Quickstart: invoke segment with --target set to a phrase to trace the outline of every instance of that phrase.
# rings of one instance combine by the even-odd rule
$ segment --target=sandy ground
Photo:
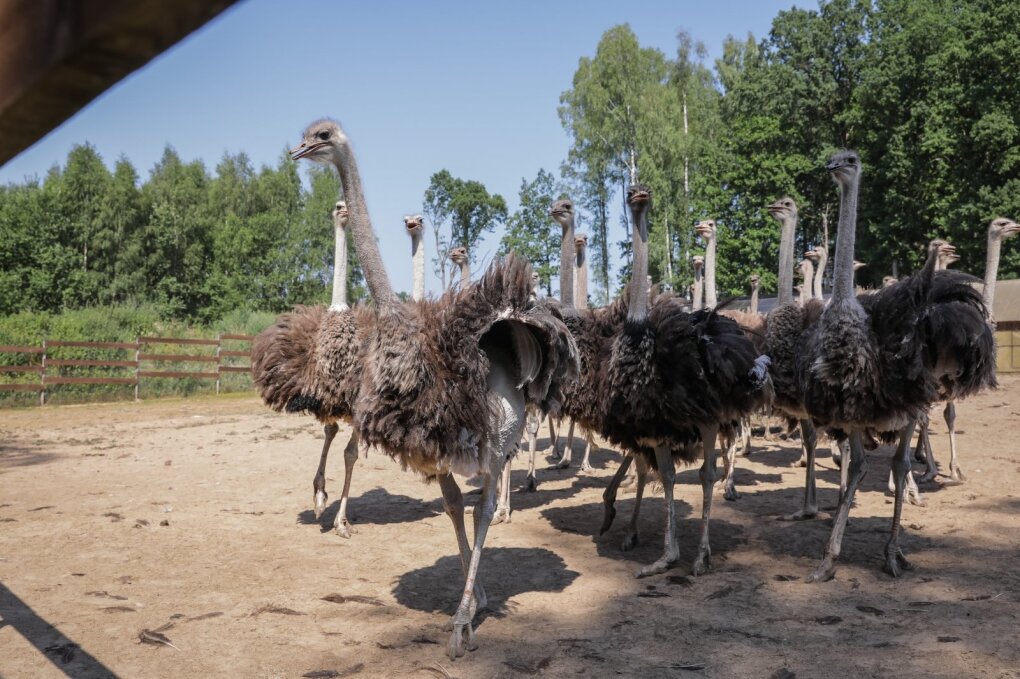
[[[492,528],[481,569],[491,604],[477,628],[480,649],[453,663],[446,658],[444,627],[462,586],[453,534],[435,486],[426,486],[378,452],[358,462],[351,511],[358,532],[348,541],[328,531],[338,503],[344,439],[338,436],[329,468],[330,505],[321,525],[313,519],[311,484],[323,436],[315,421],[269,413],[251,396],[0,411],[0,673],[5,677],[148,677],[621,676],[664,677],[1020,677],[1020,517],[1020,377],[1003,376],[1001,389],[958,405],[960,436],[966,485],[927,489],[928,506],[905,508],[903,546],[916,568],[897,581],[879,571],[892,506],[884,489],[890,450],[875,451],[847,535],[836,581],[816,586],[802,582],[820,555],[829,521],[779,522],[775,516],[799,508],[803,471],[789,466],[798,457],[798,441],[755,442],[753,455],[739,465],[737,503],[716,494],[712,572],[690,578],[701,496],[695,468],[680,473],[681,565],[664,575],[636,581],[632,573],[661,553],[663,508],[658,494],[646,501],[641,521],[642,543],[630,553],[618,548],[634,499],[623,494],[615,528],[598,538],[601,492],[620,458],[608,449],[594,456],[597,472],[544,471],[538,493],[513,492],[513,523]],[[820,470],[820,504],[834,505],[839,473],[825,453]],[[949,461],[942,417],[935,418],[933,441],[940,460]],[[174,647],[139,642],[139,633],[158,629]]]

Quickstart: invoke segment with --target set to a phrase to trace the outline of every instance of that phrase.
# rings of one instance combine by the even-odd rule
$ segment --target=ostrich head
[[[752,289],[758,289],[760,282],[760,274],[754,273],[749,276],[750,284]]]
[[[861,171],[861,165],[859,157],[855,151],[850,150],[846,150],[837,153],[832,156],[826,168],[830,173],[836,183],[845,186],[858,179]]]
[[[897,283],[899,279],[894,276],[888,275],[882,278],[882,287],[884,288],[889,287]]]
[[[959,260],[955,247],[945,240],[940,238],[937,238],[930,241],[928,248],[929,253],[934,253],[936,257],[939,268],[944,268],[954,263]]]
[[[578,252],[582,252],[586,249],[588,240],[587,234],[576,234],[574,240],[575,248]]]
[[[407,233],[412,237],[421,235],[423,228],[423,216],[419,214],[417,215],[409,215],[404,217],[403,219]]]
[[[302,141],[300,145],[290,151],[293,161],[305,158],[314,162],[325,164],[338,164],[340,160],[350,152],[349,140],[337,121],[329,119],[320,119],[310,124],[302,134]]]
[[[1007,218],[999,217],[991,222],[988,232],[990,238],[1001,240],[1015,235],[1020,232],[1020,224]]]
[[[651,200],[651,190],[647,186],[639,184],[633,184],[628,188],[626,197],[627,203],[630,207],[635,221],[635,226],[647,230],[647,224],[642,224],[643,220],[639,219],[649,207]],[[642,236],[647,239],[647,233],[643,231]]]
[[[334,208],[331,212],[335,225],[341,228],[346,227],[348,220],[348,209],[345,201],[337,201]]]
[[[853,271],[855,272],[864,267],[868,265],[864,262],[862,262],[857,260],[853,260]]]
[[[531,275],[531,279],[532,289],[537,289],[540,284],[540,277],[538,272],[533,271]]]
[[[562,199],[554,202],[550,210],[550,216],[565,229],[569,227],[574,217],[574,207],[572,201],[568,199]]]
[[[704,267],[704,256],[698,255],[692,257],[692,260],[695,271],[698,271]]]
[[[816,248],[812,248],[805,252],[805,258],[815,264],[817,264],[820,260],[820,253]]]
[[[798,209],[794,200],[787,196],[779,199],[772,204],[768,206],[767,210],[774,218],[780,221],[791,218],[795,218],[798,213]]]
[[[468,261],[468,252],[466,248],[467,247],[460,246],[449,249],[449,259],[456,264],[461,265]]]
[[[695,230],[698,235],[707,241],[715,237],[716,233],[716,222],[711,219],[699,221],[695,226]]]

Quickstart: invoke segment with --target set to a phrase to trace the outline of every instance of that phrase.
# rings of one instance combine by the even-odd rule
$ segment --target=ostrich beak
[[[298,160],[321,148],[327,144],[324,142],[318,142],[310,144],[303,142],[298,146],[290,150],[290,153],[292,160]]]
[[[1020,232],[1020,224],[1015,222],[1011,222],[1004,227],[1004,232],[1008,235],[1012,235]]]

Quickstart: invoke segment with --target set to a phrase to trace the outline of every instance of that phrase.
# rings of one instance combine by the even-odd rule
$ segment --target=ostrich
[[[715,220],[709,219],[698,222],[695,228],[697,234],[702,237],[705,242],[704,271],[704,307],[715,308],[718,302],[715,277],[717,232]]]
[[[822,290],[822,278],[827,259],[824,251],[816,247],[805,251],[805,259],[809,261],[812,265],[812,279],[811,298],[824,300],[824,294]]]
[[[447,650],[451,659],[477,647],[472,623],[476,610],[487,602],[477,575],[489,523],[495,511],[495,494],[506,457],[512,454],[521,439],[526,403],[554,406],[560,381],[576,377],[576,347],[562,322],[531,298],[531,265],[514,255],[495,261],[477,282],[446,293],[439,299],[405,304],[394,293],[383,264],[366,206],[360,176],[347,136],[337,122],[326,119],[314,122],[304,131],[301,144],[291,152],[292,157],[336,166],[350,210],[350,226],[374,305],[365,309],[374,322],[362,347],[356,372],[361,381],[353,420],[358,435],[425,479],[438,482],[456,533],[465,581],[462,597],[451,623],[452,631]],[[464,523],[463,498],[453,473],[482,476],[482,498],[474,517],[474,544],[469,543]]]
[[[799,292],[799,299],[801,306],[805,305],[808,299],[814,298],[813,293],[814,267],[810,258],[806,257],[797,265],[804,282],[800,285]]]
[[[449,249],[449,257],[451,261],[459,267],[460,275],[460,284],[461,290],[470,284],[471,275],[470,268],[470,259],[468,254],[467,247],[459,246]]]
[[[313,480],[313,500],[316,519],[321,518],[328,498],[325,488],[325,470],[330,447],[339,429],[339,420],[350,423],[359,385],[355,373],[360,338],[369,319],[360,310],[348,308],[346,228],[349,214],[346,202],[338,201],[332,213],[336,232],[334,282],[331,307],[297,307],[294,311],[282,315],[252,342],[253,384],[267,405],[275,411],[310,413],[324,425],[324,442],[317,471]],[[334,519],[334,529],[340,537],[351,538],[353,529],[346,515],[353,469],[358,457],[359,439],[355,429],[344,450],[345,473],[340,507]]]
[[[423,218],[421,214],[404,217],[405,228],[412,241],[412,269],[413,275],[412,300],[419,301],[423,299],[425,287],[425,262],[423,236]]]
[[[694,278],[692,298],[692,310],[696,311],[704,307],[704,282],[703,280],[705,257],[700,255],[695,255],[692,259],[694,271]]]
[[[909,566],[898,544],[906,477],[910,467],[909,445],[917,417],[936,400],[939,380],[954,374],[963,393],[994,383],[993,342],[981,299],[961,275],[946,271],[935,276],[936,249],[932,249],[921,271],[890,287],[859,298],[853,289],[853,262],[860,163],[855,151],[835,153],[827,167],[841,190],[832,297],[816,321],[807,330],[797,358],[796,377],[808,416],[824,426],[839,429],[848,434],[850,453],[847,490],[841,495],[822,561],[808,579],[814,582],[832,579],[855,492],[867,469],[862,435],[868,430],[895,434],[899,439],[893,462],[896,492],[890,536],[884,551],[886,571],[896,577]]]
[[[987,234],[987,245],[985,275],[983,289],[983,300],[988,314],[988,321],[994,326],[993,304],[1002,241],[1020,232],[1020,225],[1009,219],[998,217],[990,223]],[[955,425],[955,401],[958,397],[955,393],[955,381],[943,380],[940,389],[947,402],[943,413],[949,435],[950,457],[950,475],[947,484],[961,484],[966,480],[958,463],[958,454]],[[931,453],[931,445],[927,438],[927,420],[922,422],[921,430],[924,437],[924,446],[928,454],[929,468],[920,480],[931,480],[938,468]],[[943,269],[959,259],[954,253],[941,262]]]
[[[694,575],[707,571],[710,556],[709,527],[716,470],[716,439],[721,430],[730,435],[736,423],[762,402],[768,389],[768,357],[758,356],[737,323],[710,308],[692,313],[684,312],[680,298],[660,294],[651,304],[645,280],[648,266],[648,232],[647,211],[652,196],[648,188],[632,184],[626,195],[633,218],[633,254],[626,320],[620,332],[613,338],[602,387],[603,435],[639,460],[635,511],[623,545],[625,549],[637,543],[637,519],[646,475],[641,472],[644,465],[657,470],[663,485],[666,506],[665,549],[661,559],[637,572],[638,577],[664,572],[679,558],[674,500],[675,460],[694,462],[700,442],[704,458],[700,474],[703,493],[702,530],[698,553],[693,566]]]
[[[894,276],[888,275],[882,278],[882,287],[886,288],[891,286],[898,282],[898,278]]]

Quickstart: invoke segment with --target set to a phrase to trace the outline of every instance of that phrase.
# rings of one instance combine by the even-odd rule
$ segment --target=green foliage
[[[507,220],[507,230],[500,243],[500,255],[513,251],[529,259],[548,295],[553,295],[552,280],[559,272],[559,260],[560,230],[548,216],[551,205],[560,193],[556,180],[550,172],[540,169],[533,181],[522,180],[519,196],[520,206]]]

